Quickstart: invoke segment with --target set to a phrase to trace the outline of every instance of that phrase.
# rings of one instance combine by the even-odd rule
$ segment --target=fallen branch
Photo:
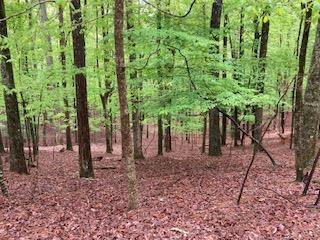
[[[175,227],[174,227],[169,230],[180,233],[184,235],[185,236],[186,236],[190,233],[182,229]]]
[[[104,166],[102,167],[96,167],[93,169],[100,170],[113,170],[118,168],[114,166]]]
[[[239,195],[237,201],[237,205],[241,204],[240,203],[244,188],[245,184],[249,174],[251,168],[252,168],[256,155],[256,152],[255,149],[251,159],[250,163],[248,167],[244,178],[240,189]]]
[[[291,82],[288,85],[284,92],[280,97],[278,100],[277,105],[276,103],[276,108],[275,113],[271,119],[270,120],[265,130],[262,135],[261,140],[261,142],[272,123],[272,121],[276,118],[278,114],[279,106],[282,100],[286,95],[292,83],[294,82],[295,78],[293,78]]]
[[[298,204],[294,202],[290,199],[288,197],[284,196],[278,192],[272,189],[267,188],[263,187],[260,187],[265,190],[271,191],[276,194],[282,198],[286,200],[290,203],[295,206],[299,205]]]
[[[219,109],[217,110],[224,115],[229,119],[230,119],[235,126],[244,134],[254,141],[256,144],[260,146],[262,150],[266,153],[273,165],[274,166],[276,166],[277,165],[274,159],[271,155],[261,143],[255,138],[246,132],[232,117],[223,111]]]

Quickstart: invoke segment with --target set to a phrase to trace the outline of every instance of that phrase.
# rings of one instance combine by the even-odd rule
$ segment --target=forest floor
[[[251,146],[232,148],[224,147],[222,157],[210,157],[200,154],[200,147],[178,141],[174,144],[174,151],[162,157],[155,157],[157,144],[153,143],[147,148],[146,159],[137,163],[137,169],[139,182],[140,208],[131,212],[126,211],[127,196],[125,169],[120,160],[120,145],[115,145],[115,155],[104,155],[104,146],[97,144],[92,145],[93,156],[104,156],[103,160],[94,162],[96,178],[92,180],[84,180],[78,178],[77,151],[58,153],[60,146],[43,148],[40,156],[39,169],[32,169],[31,175],[21,175],[10,173],[6,163],[4,172],[9,184],[10,198],[5,200],[0,194],[0,239],[157,239],[320,239],[320,210],[311,207],[316,198],[317,187],[314,182],[308,197],[301,196],[303,186],[299,183],[294,182],[294,162],[293,153],[289,150],[288,143],[282,145],[278,136],[268,136],[265,145],[270,151],[280,166],[274,169],[265,155],[261,152],[257,158],[249,177],[240,206],[236,202],[242,180],[252,153]],[[116,169],[98,169],[107,166]],[[320,179],[318,174],[314,179]]]

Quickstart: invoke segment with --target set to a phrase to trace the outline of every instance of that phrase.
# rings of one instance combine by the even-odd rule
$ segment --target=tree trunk
[[[50,34],[47,34],[46,36],[47,40],[48,50],[46,58],[47,66],[48,66],[48,70],[52,70],[51,69],[53,65],[52,46],[52,40]],[[45,32],[45,24],[48,20],[46,4],[47,3],[43,2],[45,0],[39,0],[40,6],[40,22],[43,29]],[[45,108],[43,115],[43,145],[46,146],[47,146],[47,126],[48,116],[47,111]]]
[[[136,173],[135,164],[133,158],[132,144],[132,140],[130,132],[130,121],[128,108],[127,93],[127,87],[125,75],[124,45],[123,28],[124,2],[124,0],[115,0],[114,27],[115,47],[116,69],[120,110],[121,120],[121,127],[122,149],[122,157],[125,161],[127,165],[127,174],[129,186],[128,193],[128,210],[134,209],[138,207],[138,191]]]
[[[219,112],[217,108],[209,109],[209,156],[218,156],[222,154],[221,149],[220,126],[220,119]],[[216,31],[220,28],[220,24],[222,8],[222,0],[217,0],[213,3],[212,8],[210,27],[211,29]],[[214,52],[215,54],[219,54],[219,44],[215,44],[214,49],[215,47]],[[215,42],[219,42],[219,37],[218,33],[214,33],[214,40]],[[215,70],[213,73],[213,77],[215,78],[219,78],[219,72]]]
[[[165,128],[165,148],[166,152],[170,152],[172,151],[171,138],[171,116],[169,113],[166,117],[167,120],[167,124]]]
[[[207,113],[205,113],[203,119],[203,126],[202,141],[202,151],[201,149],[202,154],[204,154],[206,150],[206,144],[207,128]]]
[[[5,152],[4,144],[3,141],[2,132],[0,129],[0,154],[6,153]]]
[[[81,7],[80,0],[71,0],[71,20],[73,24],[73,29],[72,34],[73,42],[74,64],[78,71],[75,75],[76,95],[77,117],[79,152],[80,177],[89,178],[93,178],[94,176],[91,153],[90,144],[90,135],[88,114],[87,91],[87,87],[86,76],[84,72],[85,64],[85,46],[84,29],[82,24]]]
[[[290,139],[290,149],[292,149],[294,140],[294,133],[295,119],[294,114],[295,116],[295,103],[296,85],[297,77],[295,77],[295,79],[292,90],[292,101],[291,116],[291,120]],[[304,16],[303,10],[305,9],[305,3],[301,3],[301,14],[300,18],[299,29],[296,44],[295,55],[298,60],[299,56],[300,41]]]
[[[62,77],[63,79],[62,84],[65,89],[67,87],[67,83],[65,79],[66,75],[65,73],[66,71],[66,57],[65,50],[67,46],[66,38],[65,33],[63,29],[64,25],[64,10],[62,5],[60,5],[59,8],[59,17],[60,37],[60,41],[59,39],[60,47],[60,59],[62,67]],[[66,133],[66,149],[71,151],[73,150],[72,143],[71,131],[70,120],[69,104],[68,97],[64,96],[65,115]]]
[[[269,32],[269,28],[270,24],[269,17],[270,17],[268,12],[264,12],[263,16],[262,17],[262,25],[261,36],[260,49],[258,65],[259,70],[258,77],[257,87],[256,87],[259,94],[263,94],[264,92],[264,84],[266,68],[266,61],[268,46]],[[260,106],[255,106],[255,110],[254,113],[255,117],[254,132],[254,137],[259,141],[261,141],[262,135],[263,110],[264,109]],[[255,144],[254,147],[255,151],[262,151],[261,147],[257,144]]]
[[[220,129],[219,125],[220,119],[219,112],[217,108],[214,108],[209,110],[209,130],[210,128],[209,135],[209,156],[220,156],[222,153],[221,149],[220,136]]]
[[[132,105],[133,109],[132,114],[133,136],[133,143],[134,159],[144,159],[142,147],[141,129],[140,125],[141,119],[140,102],[140,98],[139,96],[142,86],[138,78],[138,74],[137,70],[132,70],[130,74],[130,78],[132,82],[131,90],[132,100]],[[128,0],[127,13],[127,29],[132,31],[134,29],[133,12],[132,10],[133,6],[133,0]],[[130,52],[135,52],[134,51],[136,45],[132,36],[129,34],[128,40],[131,48],[132,48]],[[136,53],[131,53],[129,56],[129,60],[132,64],[136,59]]]
[[[158,131],[158,156],[162,156],[163,154],[163,121],[162,116],[159,112],[158,117],[158,125],[157,123]],[[157,72],[159,80],[158,79],[159,97],[160,99],[162,96],[162,89],[163,91],[162,82],[162,73],[160,61],[160,51],[157,52],[158,61]],[[162,26],[162,14],[160,10],[159,9],[157,12],[157,29],[158,31],[161,30]],[[158,9],[162,8],[161,7],[161,0],[157,0],[157,5]],[[157,40],[157,43],[160,44],[161,42],[161,37],[159,36]],[[159,104],[161,106],[162,104],[161,100]]]
[[[311,24],[312,8],[313,6],[312,1],[308,1],[306,8],[306,13],[304,25],[304,29],[301,44],[299,56],[299,67],[296,82],[295,102],[294,121],[294,140],[295,150],[295,155],[296,181],[302,181],[303,177],[304,161],[299,161],[303,159],[302,151],[301,153],[300,149],[301,143],[299,142],[302,137],[300,137],[300,133],[302,125],[302,118],[303,96],[303,83],[305,68],[308,41]]]
[[[163,155],[163,125],[162,116],[158,116],[158,155]]]
[[[226,145],[227,131],[227,119],[225,115],[223,115],[222,118],[222,128],[221,141],[221,145]],[[227,34],[225,31],[223,38],[223,62],[226,62],[227,60],[227,53],[228,39]],[[224,15],[224,29],[228,28],[227,27],[228,21],[228,16],[226,15]],[[222,75],[223,79],[226,79],[227,77],[227,72],[225,71],[224,70]]]
[[[301,175],[303,175],[303,170],[312,163],[312,161],[314,158],[316,145],[318,137],[318,133],[320,112],[320,71],[319,73],[320,65],[320,17],[318,20],[316,40],[314,46],[312,59],[310,67],[308,80],[305,95],[303,107],[302,112],[302,126],[300,134],[299,145],[295,147],[299,153],[296,156],[296,164],[297,180],[301,182]]]
[[[103,93],[100,94],[101,104],[102,102],[104,120],[105,130],[106,154],[107,153],[112,153],[112,132],[111,128],[112,124],[111,122],[112,118],[109,114],[109,100],[113,92],[112,83],[107,73],[107,68],[109,64],[108,52],[106,51],[107,46],[108,28],[107,30],[104,26],[102,29],[103,44],[104,50],[104,56],[103,61],[105,73],[104,76],[104,88]],[[101,15],[103,20],[105,15],[106,14],[108,13],[108,8],[105,10],[104,6],[102,4],[101,9]],[[96,48],[98,49],[98,28],[97,26],[96,33],[96,44],[97,44]],[[100,78],[99,79],[99,87],[102,89]],[[99,68],[99,61],[97,58],[97,68]],[[97,10],[97,14],[98,16],[98,12]]]
[[[5,43],[8,36],[7,29],[7,20],[0,21],[0,36],[2,44],[1,43],[0,53],[2,56],[1,69],[3,84],[8,90],[4,90],[4,96],[7,119],[7,124],[10,146],[10,170],[14,172],[23,173],[28,173],[27,165],[25,160],[23,140],[18,102],[16,92],[14,92],[15,88],[15,84],[14,80],[13,69],[11,58],[10,51],[7,45],[2,45]],[[0,19],[4,19],[6,18],[4,1],[0,0]]]

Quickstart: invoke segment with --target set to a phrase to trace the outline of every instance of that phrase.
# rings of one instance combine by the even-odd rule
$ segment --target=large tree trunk
[[[313,6],[312,1],[309,1],[306,7],[306,15],[304,25],[304,29],[301,44],[299,56],[299,67],[296,82],[295,89],[296,87],[295,94],[295,109],[293,117],[294,117],[294,135],[295,155],[296,181],[302,181],[303,177],[304,161],[301,161],[303,158],[302,152],[300,151],[299,146],[301,146],[300,139],[303,139],[300,136],[302,124],[302,118],[303,96],[303,83],[305,68],[307,49],[308,42],[310,29],[311,25],[312,7]]]
[[[1,69],[3,84],[8,90],[4,90],[4,96],[7,119],[7,124],[10,146],[10,170],[14,172],[23,173],[28,173],[27,165],[25,160],[24,151],[23,139],[21,126],[19,109],[17,97],[15,90],[15,85],[13,72],[13,68],[11,58],[10,51],[8,47],[5,43],[8,36],[7,30],[7,26],[4,1],[0,0],[0,19],[5,19],[0,22],[0,32],[1,44],[0,53],[2,56]]]
[[[220,118],[218,109],[214,108],[209,110],[209,156],[218,156],[222,154],[221,149],[220,126]],[[222,8],[222,0],[217,0],[213,3],[212,7],[212,11],[211,18],[210,27],[212,30],[216,31],[220,28],[220,24]],[[215,44],[214,48],[214,53],[217,54],[219,53],[219,44]],[[215,31],[214,35],[214,40],[215,42],[219,42],[219,35]],[[219,78],[219,72],[216,70],[214,70],[213,75],[214,78]]]
[[[65,49],[67,46],[66,38],[65,33],[63,29],[64,25],[64,12],[63,7],[61,4],[59,7],[59,17],[60,37],[60,42],[59,40],[60,46],[60,59],[62,67],[62,73],[63,81],[62,83],[65,89],[67,86],[67,81],[65,80],[66,74],[65,75],[66,67],[66,58]],[[66,133],[66,149],[71,151],[73,150],[72,143],[71,131],[70,120],[69,104],[68,97],[64,96],[65,115]]]
[[[261,35],[260,49],[258,66],[259,68],[257,87],[256,87],[259,94],[263,94],[264,90],[264,84],[266,68],[266,60],[268,47],[269,31],[270,22],[269,19],[269,13],[265,12],[263,16]],[[264,109],[260,106],[255,106],[255,112],[254,110],[255,119],[254,130],[254,137],[259,141],[261,141],[262,135],[263,110]],[[254,147],[255,151],[260,151],[261,147],[257,144],[255,144]]]
[[[84,72],[85,64],[85,46],[84,29],[82,24],[82,20],[81,7],[80,0],[71,0],[71,20],[73,24],[73,29],[72,34],[73,42],[74,64],[78,71],[75,75],[76,95],[77,122],[78,130],[79,156],[80,177],[89,178],[94,177],[94,174],[92,161],[90,145],[90,135],[88,114],[87,91],[87,87],[86,76]]]
[[[311,163],[314,158],[316,145],[318,137],[319,124],[320,110],[320,70],[320,17],[318,20],[316,40],[314,46],[312,59],[310,67],[309,75],[307,84],[302,112],[302,124],[303,128],[300,129],[300,134],[299,145],[295,147],[297,152],[299,152],[299,154],[295,156],[301,159],[296,159],[297,165],[297,180],[301,180],[301,175],[303,175],[303,170]],[[302,174],[299,174],[301,170]]]
[[[222,153],[221,149],[220,132],[219,121],[220,123],[220,118],[218,109],[214,108],[209,110],[209,130],[210,128],[209,135],[209,156],[220,156]]]
[[[128,108],[127,93],[127,87],[125,75],[124,45],[123,28],[124,2],[124,0],[115,0],[114,27],[115,47],[116,69],[120,110],[121,120],[121,127],[122,149],[122,157],[125,161],[127,165],[127,174],[129,186],[128,193],[128,210],[134,209],[138,207],[138,191],[136,173],[135,165],[133,157],[132,144],[132,140],[130,132],[130,121]]]

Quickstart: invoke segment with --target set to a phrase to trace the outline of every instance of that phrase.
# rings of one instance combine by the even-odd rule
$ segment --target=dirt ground
[[[233,148],[223,147],[223,157],[209,157],[200,153],[200,142],[189,144],[179,138],[174,142],[174,151],[162,157],[156,157],[156,140],[151,137],[144,142],[146,159],[137,163],[139,185],[140,205],[139,209],[130,212],[126,211],[127,192],[124,166],[120,159],[120,144],[115,145],[114,155],[105,155],[103,144],[92,144],[93,157],[104,156],[103,160],[94,162],[96,178],[92,180],[84,180],[78,178],[77,151],[59,153],[60,146],[42,148],[39,163],[39,169],[33,168],[30,175],[21,175],[10,173],[6,163],[5,168],[5,176],[9,184],[10,198],[6,199],[0,196],[0,239],[152,239],[320,239],[320,218],[319,209],[311,207],[315,200],[318,186],[314,183],[308,197],[301,196],[302,185],[294,181],[294,158],[288,142],[283,143],[276,134],[269,134],[264,144],[280,165],[274,169],[265,154],[259,154],[250,174],[240,206],[236,205],[236,200],[245,171],[249,163],[252,151],[251,146]],[[113,167],[116,169],[100,169],[104,167]],[[320,179],[320,174],[314,178]]]

